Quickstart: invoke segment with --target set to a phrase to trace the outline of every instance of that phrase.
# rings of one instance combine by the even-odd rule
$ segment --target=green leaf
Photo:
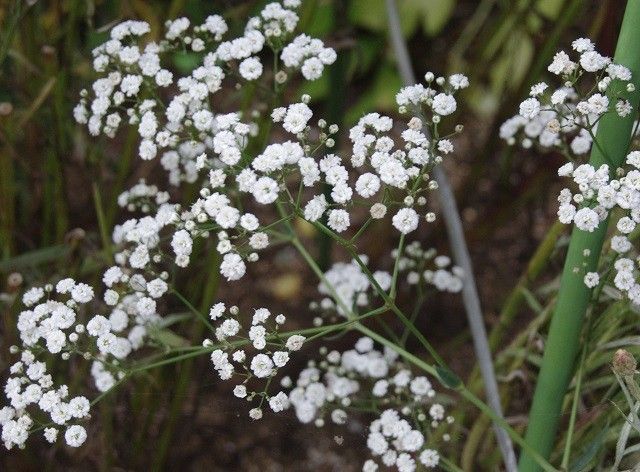
[[[436,366],[436,371],[438,375],[440,381],[446,388],[456,389],[462,385],[462,381],[455,373],[448,369],[444,367],[440,366]]]
[[[154,329],[149,332],[150,337],[165,346],[172,347],[181,347],[189,345],[189,341],[183,337],[178,335],[172,331],[167,329]]]

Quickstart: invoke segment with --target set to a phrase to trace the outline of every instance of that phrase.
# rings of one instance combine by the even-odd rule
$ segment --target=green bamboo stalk
[[[564,398],[575,368],[584,316],[591,298],[591,291],[583,282],[583,273],[596,270],[607,229],[606,220],[592,233],[584,232],[574,227],[562,276],[557,305],[550,326],[543,359],[529,416],[529,423],[525,441],[544,457],[548,458],[554,446]],[[604,116],[600,121],[596,138],[600,146],[593,146],[589,163],[597,167],[609,161],[616,167],[623,162],[628,148],[635,114],[622,118],[612,113]],[[614,61],[628,67],[632,72],[636,91],[625,94],[636,111],[640,96],[640,0],[628,0],[615,54]],[[519,467],[520,472],[540,471],[539,467],[527,452],[523,451]]]

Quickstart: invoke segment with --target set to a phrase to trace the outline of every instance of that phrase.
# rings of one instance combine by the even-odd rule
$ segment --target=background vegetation
[[[544,343],[539,331],[546,326],[567,241],[562,227],[554,223],[558,185],[555,169],[564,161],[557,155],[536,156],[507,147],[498,138],[498,127],[515,109],[532,84],[541,79],[554,52],[578,36],[592,37],[601,52],[612,56],[624,5],[616,0],[399,0],[402,25],[418,75],[426,71],[466,73],[472,81],[456,117],[467,129],[448,168],[456,189],[475,266],[510,423],[522,431]],[[1,309],[0,371],[5,371],[7,348],[15,340],[14,321],[18,307],[7,294],[22,290],[7,277],[17,270],[27,285],[64,273],[85,279],[106,263],[110,231],[121,216],[114,200],[120,192],[142,178],[153,180],[160,177],[136,159],[135,133],[120,133],[115,140],[92,140],[71,118],[79,91],[91,81],[90,50],[105,39],[109,27],[126,18],[145,19],[157,35],[166,19],[187,15],[195,24],[211,13],[223,13],[232,27],[241,28],[244,20],[266,1],[18,0],[0,3],[0,288],[4,291]],[[101,404],[100,428],[95,421],[88,446],[74,453],[37,446],[28,454],[17,451],[0,455],[0,470],[84,469],[295,470],[350,470],[357,467],[363,431],[315,430],[279,416],[255,425],[238,416],[232,399],[215,380],[206,358],[196,362],[155,370]],[[366,110],[393,112],[394,94],[401,84],[388,43],[384,0],[307,0],[302,10],[302,28],[338,50],[339,59],[322,79],[295,93],[311,93],[314,109],[346,129]],[[610,403],[621,402],[614,378],[607,367],[612,351],[622,343],[637,343],[636,315],[625,304],[616,303],[607,323],[594,322],[589,340],[595,348],[586,353],[582,367],[588,380],[578,398],[576,430],[573,439],[582,453],[570,461],[575,470],[585,470],[605,460],[605,444],[615,444],[623,417]],[[422,307],[417,323],[436,342],[450,364],[481,392],[461,303],[453,296],[440,296]],[[286,252],[276,253],[269,286],[256,280],[253,296],[289,312],[305,310],[314,282]],[[449,451],[468,470],[496,470],[500,462],[488,419],[458,408],[461,428]],[[207,307],[213,298],[234,298],[226,285],[219,292],[215,253],[201,246],[201,266],[193,268],[183,290],[196,305]],[[448,253],[442,227],[438,233],[421,234],[421,240]],[[174,57],[175,69],[187,68],[196,58],[182,52]],[[382,261],[390,249],[375,240],[369,253]],[[198,329],[185,322],[182,336],[199,340]],[[320,252],[327,264],[333,249],[320,239]],[[573,397],[569,391],[564,422],[568,420]],[[558,442],[556,456],[562,455],[563,441]],[[168,343],[183,342],[181,338],[163,340]]]

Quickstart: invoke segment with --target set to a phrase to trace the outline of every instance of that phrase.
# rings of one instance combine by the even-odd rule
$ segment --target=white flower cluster
[[[300,2],[288,0],[282,3],[267,4],[258,17],[249,19],[243,36],[217,44],[229,28],[219,15],[209,16],[203,24],[190,29],[190,21],[185,18],[167,22],[165,36],[159,43],[149,42],[143,47],[136,44],[151,30],[147,23],[128,21],[115,26],[111,31],[111,39],[93,51],[95,72],[103,75],[92,84],[93,99],[88,91],[82,91],[81,100],[74,110],[74,116],[79,123],[86,123],[92,135],[104,134],[113,137],[124,120],[130,124],[137,125],[140,138],[139,155],[144,160],[154,159],[162,148],[166,150],[161,159],[172,184],[177,185],[182,181],[193,182],[197,179],[196,158],[206,150],[214,147],[213,139],[218,131],[215,118],[209,106],[209,97],[219,91],[226,75],[238,76],[244,80],[256,80],[263,74],[263,66],[257,55],[262,52],[267,43],[276,55],[281,48],[283,65],[292,70],[301,69],[303,75],[311,80],[319,77],[324,66],[335,62],[336,55],[332,49],[324,47],[322,41],[302,35],[287,43],[298,22],[298,16],[294,10]],[[190,76],[176,79],[170,71],[160,65],[167,54],[185,47],[195,52],[207,52],[200,66],[194,69]],[[161,100],[161,90],[175,83],[179,92],[165,105]],[[273,71],[282,84],[288,75],[283,71]],[[233,63],[237,63],[237,74],[234,70]]]
[[[125,208],[130,212],[139,211],[143,213],[150,213],[151,211],[168,202],[170,197],[168,192],[164,191],[160,191],[156,185],[148,185],[143,178],[138,183],[129,189],[121,193],[118,197],[118,206]]]
[[[340,262],[334,263],[328,271],[324,273],[324,281],[319,282],[318,289],[319,294],[326,295],[319,303],[313,302],[310,308],[325,311],[336,312],[342,316],[346,316],[351,313],[345,313],[345,309],[353,311],[359,308],[369,306],[375,294],[371,282],[355,260],[348,263]],[[372,273],[375,280],[383,290],[387,291],[391,288],[392,277],[390,272],[380,270]],[[359,258],[366,263],[368,259],[362,254]]]
[[[609,210],[618,204],[618,200],[627,207],[633,206],[634,193],[639,193],[636,189],[622,185],[617,181],[610,181],[609,166],[605,164],[596,169],[591,164],[582,164],[574,168],[574,164],[568,162],[558,170],[558,174],[563,177],[571,176],[580,191],[574,195],[568,188],[564,188],[560,193],[558,200],[560,204],[558,212],[559,220],[565,224],[575,223],[576,227],[584,231],[591,232],[595,230],[603,220],[607,218]]]
[[[299,69],[305,79],[312,81],[320,78],[326,65],[330,65],[334,63],[337,57],[335,51],[330,48],[326,48],[321,40],[312,38],[304,34],[297,37],[290,43],[284,47],[281,53],[281,58],[285,66],[294,70]]]
[[[412,471],[416,469],[416,459],[427,467],[435,467],[439,461],[439,453],[425,447],[426,441],[425,434],[433,434],[442,423],[453,424],[453,417],[446,416],[444,407],[435,401],[436,394],[430,381],[425,376],[414,376],[398,358],[397,353],[386,348],[382,351],[375,349],[373,339],[364,336],[355,343],[355,348],[342,353],[321,348],[322,360],[318,362],[310,361],[308,367],[301,371],[289,395],[289,399],[295,410],[298,420],[304,423],[315,422],[316,426],[324,426],[326,416],[335,424],[345,424],[349,416],[347,412],[352,406],[362,409],[370,406],[375,410],[383,404],[386,409],[380,417],[371,423],[367,443],[372,455],[380,459],[385,466],[396,466],[399,471]],[[377,470],[377,464],[371,458],[365,462],[364,470]],[[281,382],[286,388],[293,383],[286,376]],[[442,438],[446,441],[450,438],[445,433]]]
[[[436,250],[432,248],[427,250],[423,249],[419,241],[414,241],[405,247],[404,255],[399,258],[399,270],[406,273],[406,280],[408,285],[417,285],[423,282],[434,287],[439,291],[453,293],[458,293],[463,289],[464,272],[461,267],[451,265],[451,260],[448,256],[442,255],[438,255]],[[397,254],[396,249],[391,254],[395,260]]]
[[[105,286],[104,302],[110,311],[106,316],[100,315],[87,316],[88,304],[94,301],[94,291],[92,287],[69,278],[62,279],[54,286],[34,287],[24,293],[22,301],[27,309],[20,313],[17,324],[22,346],[12,346],[11,353],[21,353],[21,359],[10,368],[10,376],[5,386],[5,393],[11,405],[1,410],[2,437],[7,449],[15,445],[22,447],[31,431],[40,430],[28,410],[31,405],[37,405],[41,411],[50,417],[51,423],[45,423],[44,434],[48,442],[55,442],[60,428],[65,428],[65,439],[67,444],[74,447],[80,446],[87,437],[84,426],[69,424],[89,417],[89,402],[84,396],[70,397],[67,385],[55,386],[44,359],[38,360],[39,356],[55,355],[65,362],[75,355],[80,359],[93,361],[90,370],[96,389],[103,393],[109,391],[126,374],[121,364],[132,352],[142,347],[148,332],[160,319],[156,309],[156,300],[167,292],[166,273],[149,280],[142,275],[116,265],[104,271],[103,282]],[[139,258],[145,258],[144,254],[131,254],[131,266],[136,265]]]
[[[318,293],[326,296],[318,302],[311,302],[310,309],[332,314],[336,312],[342,316],[348,315],[345,309],[355,312],[364,307],[369,307],[377,294],[370,280],[356,261],[335,263],[324,274],[324,280],[318,284]],[[439,291],[454,293],[462,291],[464,275],[463,270],[457,266],[451,266],[451,259],[444,255],[438,255],[435,249],[424,250],[417,240],[405,246],[403,254],[398,258],[398,267],[399,273],[406,273],[406,281],[409,286],[415,286],[422,284],[432,286]],[[372,272],[373,277],[381,289],[388,292],[392,283],[392,275],[389,271],[377,270]],[[368,260],[367,255],[359,255],[360,260],[366,264]],[[391,254],[394,260],[398,257],[397,250],[394,249]]]
[[[537,145],[543,148],[555,148],[572,158],[584,155],[590,151],[599,119],[603,114],[615,112],[619,116],[624,117],[631,113],[631,105],[621,94],[625,91],[632,91],[635,87],[630,83],[631,73],[625,66],[612,63],[610,59],[599,54],[590,40],[582,38],[572,42],[573,51],[579,56],[575,61],[564,51],[557,52],[548,70],[562,79],[562,85],[553,91],[545,81],[532,86],[529,97],[520,104],[520,113],[502,124],[499,136],[510,144],[518,142],[522,147],[527,148]]]
[[[359,199],[370,200],[370,219],[384,218],[389,206],[399,207],[392,217],[392,225],[404,235],[416,230],[422,214],[427,221],[435,220],[435,214],[417,210],[428,202],[424,194],[438,186],[429,176],[430,169],[454,148],[449,138],[439,136],[438,122],[458,108],[453,94],[469,85],[467,78],[457,73],[447,79],[426,74],[427,86],[420,85],[400,90],[397,100],[402,112],[410,110],[423,118],[413,118],[402,133],[403,147],[397,150],[392,134],[393,120],[373,113],[362,118],[349,134],[354,149],[348,161],[333,153],[323,154],[320,150],[334,147],[337,126],[318,121],[318,139],[312,138],[310,98],[272,110],[270,117],[295,139],[267,145],[256,155],[248,155],[247,144],[259,137],[256,123],[243,123],[241,113],[216,114],[211,107],[211,95],[221,92],[224,77],[234,76],[232,64],[237,62],[240,76],[250,81],[260,78],[263,68],[257,56],[266,44],[280,57],[286,70],[300,69],[305,78],[316,79],[325,66],[335,61],[335,52],[318,40],[301,35],[288,42],[299,20],[295,10],[300,2],[269,3],[258,16],[249,20],[242,37],[220,42],[228,27],[220,17],[212,16],[190,33],[190,23],[185,17],[167,23],[165,38],[157,44],[150,42],[142,49],[135,43],[150,30],[143,22],[126,22],[111,29],[111,40],[94,50],[94,67],[102,76],[93,83],[93,101],[86,91],[74,114],[81,123],[87,122],[92,134],[114,135],[125,111],[129,123],[136,126],[142,140],[139,147],[140,158],[148,160],[160,155],[160,164],[168,173],[170,183],[196,182],[203,170],[209,171],[209,179],[202,184],[198,198],[185,209],[168,202],[168,193],[142,182],[120,195],[119,205],[149,215],[139,219],[131,219],[115,229],[114,242],[126,245],[115,261],[139,270],[151,270],[165,257],[158,243],[165,238],[160,233],[168,226],[176,265],[186,267],[190,262],[195,239],[218,235],[217,251],[224,257],[220,269],[226,280],[239,280],[246,272],[246,263],[259,260],[258,252],[269,245],[268,224],[263,226],[252,212],[247,211],[241,194],[250,194],[257,205],[286,205],[287,210],[341,234],[353,225],[352,209],[362,204]],[[205,53],[202,64],[188,76],[176,79],[161,64],[164,54],[180,47],[190,47],[193,51]],[[165,106],[157,87],[165,88],[174,83],[178,91]],[[296,196],[289,189],[295,186],[294,174],[301,182]],[[323,185],[331,186],[330,200],[324,197]],[[315,194],[307,200],[305,188],[312,188]],[[276,77],[285,70],[273,70],[277,83],[284,83]]]
[[[571,161],[559,167],[558,176],[570,178],[578,189],[574,192],[568,188],[562,189],[559,196],[558,219],[565,224],[574,224],[580,230],[593,233],[615,208],[623,215],[617,221],[611,244],[613,251],[618,254],[614,267],[614,286],[636,304],[640,304],[640,284],[636,282],[637,267],[631,258],[619,256],[629,254],[634,249],[629,237],[640,221],[640,151],[630,151],[622,167],[613,170],[606,163],[597,168],[590,164],[581,163],[581,157],[590,151],[600,118],[607,112],[622,117],[628,116],[633,110],[623,94],[634,91],[635,87],[631,82],[631,72],[624,66],[612,63],[610,59],[599,54],[590,40],[581,38],[572,42],[572,48],[579,56],[575,61],[563,51],[556,54],[548,70],[563,79],[563,86],[550,93],[546,82],[533,85],[529,98],[522,102],[519,114],[502,124],[501,137],[514,145],[518,136],[523,147],[528,148],[535,144],[562,152]],[[585,286],[594,288],[603,283],[597,271],[583,274]]]
[[[235,396],[250,401],[259,400],[258,406],[250,410],[249,416],[254,419],[263,418],[262,405],[266,401],[275,413],[288,409],[290,405],[287,395],[281,391],[271,396],[267,390],[272,379],[289,361],[289,353],[300,350],[305,340],[303,336],[296,334],[290,335],[284,341],[279,329],[287,319],[281,314],[273,317],[268,309],[260,308],[255,310],[250,322],[250,327],[243,326],[238,306],[226,307],[224,303],[219,302],[211,308],[209,316],[216,323],[215,334],[220,346],[211,352],[211,361],[221,380],[229,380],[237,376],[243,381],[235,385],[233,392]],[[254,379],[267,379],[264,388],[260,391],[248,390],[248,383]],[[213,346],[213,341],[206,339],[203,346]],[[252,346],[255,353],[251,354],[246,351],[247,346]]]
[[[394,124],[391,118],[374,113],[364,115],[348,134],[352,145],[352,153],[348,161],[335,154],[326,154],[318,161],[307,156],[298,161],[304,187],[310,187],[322,180],[331,187],[331,204],[322,193],[312,197],[304,207],[302,214],[307,221],[318,222],[326,214],[328,227],[337,233],[345,232],[353,223],[348,209],[355,204],[370,206],[370,219],[381,219],[386,215],[389,205],[400,207],[392,217],[392,224],[401,234],[409,234],[417,229],[421,217],[415,207],[427,205],[426,192],[437,188],[436,182],[430,179],[429,173],[433,166],[442,161],[442,155],[453,152],[453,145],[447,137],[439,137],[437,125],[441,117],[453,113],[457,107],[453,93],[467,85],[466,78],[458,74],[450,78],[447,83],[442,77],[435,80],[437,86],[445,85],[444,92],[439,93],[431,87],[432,75],[427,74],[429,86],[425,87],[421,85],[404,88],[396,96],[401,113],[410,110],[423,118],[413,117],[401,134],[403,144],[402,149],[397,148],[392,133]],[[283,121],[285,130],[294,133],[302,132],[311,116],[310,110],[304,108],[302,103],[274,111],[274,121]],[[430,222],[435,220],[435,214],[428,212],[423,217]],[[372,199],[379,200],[374,203],[367,203]]]
[[[20,360],[10,366],[10,375],[5,385],[4,391],[9,401],[9,405],[0,409],[0,424],[2,428],[2,440],[6,448],[11,449],[14,445],[23,448],[28,437],[33,431],[42,429],[47,442],[55,442],[60,429],[64,429],[65,442],[70,446],[77,447],[84,443],[87,435],[84,427],[75,423],[89,417],[90,403],[84,396],[70,396],[68,385],[55,386],[52,375],[47,371],[47,354],[59,355],[61,359],[66,361],[74,354],[84,354],[82,339],[86,327],[78,321],[78,311],[94,299],[93,288],[69,278],[61,280],[56,286],[34,287],[23,294],[23,303],[28,309],[21,312],[17,324],[22,346],[12,346],[11,353],[21,353]],[[36,428],[42,424],[42,415],[50,418],[43,428]],[[67,298],[65,302],[54,300],[54,295],[60,298]]]
[[[344,233],[364,216],[363,228],[391,212],[391,223],[403,236],[417,230],[420,220],[434,221],[436,215],[426,210],[426,193],[438,187],[430,175],[432,168],[453,151],[452,134],[442,135],[441,119],[457,112],[456,92],[468,86],[468,78],[458,73],[447,78],[426,74],[426,83],[402,89],[396,97],[400,111],[414,116],[399,130],[391,118],[374,113],[364,116],[349,132],[351,148],[344,157],[332,151],[338,127],[319,120],[314,125],[309,96],[265,112],[264,103],[248,103],[245,113],[214,110],[224,92],[246,81],[273,79],[273,87],[256,87],[258,97],[265,89],[276,96],[295,70],[308,80],[316,80],[337,55],[320,40],[296,34],[299,0],[284,0],[266,5],[257,17],[249,19],[241,37],[222,41],[229,28],[221,16],[213,15],[194,28],[186,17],[167,22],[164,38],[158,42],[146,41],[151,28],[144,22],[127,21],[112,28],[109,40],[94,50],[94,68],[99,77],[74,110],[75,120],[88,126],[90,134],[114,136],[122,124],[134,126],[140,138],[138,153],[142,160],[155,160],[167,173],[170,186],[194,182],[198,196],[183,205],[171,203],[168,191],[142,180],[118,197],[119,206],[141,214],[113,228],[114,264],[103,273],[103,311],[87,311],[95,295],[90,286],[65,278],[54,287],[34,288],[24,294],[26,309],[19,318],[21,360],[11,367],[11,376],[4,390],[11,404],[0,411],[4,445],[22,447],[29,434],[43,426],[45,438],[53,443],[62,428],[67,444],[78,447],[88,437],[84,427],[76,423],[88,417],[90,403],[84,396],[70,397],[67,386],[56,387],[38,355],[58,355],[65,361],[75,354],[90,362],[96,390],[107,392],[126,377],[129,357],[143,346],[163,344],[156,331],[163,328],[161,299],[176,288],[171,285],[167,265],[189,266],[197,240],[216,235],[215,249],[222,257],[220,272],[229,281],[239,280],[273,237],[286,241],[287,234],[277,230],[299,217],[330,233]],[[324,414],[330,412],[331,420],[342,425],[353,402],[368,402],[384,414],[370,426],[371,453],[384,464],[412,471],[417,461],[427,467],[438,465],[438,453],[425,447],[428,430],[448,421],[427,377],[413,375],[391,350],[377,351],[369,337],[360,339],[353,350],[324,352],[325,359],[303,370],[294,386],[288,377],[281,380],[283,390],[271,395],[268,389],[279,370],[288,364],[290,353],[302,348],[305,336],[280,331],[286,317],[273,315],[265,308],[256,309],[247,327],[238,307],[217,303],[209,312],[216,340],[205,339],[202,350],[210,353],[213,366],[221,380],[235,379],[234,396],[258,403],[249,412],[250,418],[261,419],[265,402],[275,413],[293,406],[300,421],[322,423]],[[388,271],[374,271],[372,280],[355,261],[333,265],[320,285],[321,309],[347,316],[370,303],[378,286],[388,292],[394,279]],[[412,243],[398,257],[398,267],[410,285],[427,284],[448,292],[460,291],[464,274],[447,259]],[[200,54],[202,62],[186,77],[176,77],[169,69],[171,54],[180,49]],[[277,142],[268,141],[271,122],[279,124],[286,134]],[[52,419],[45,424],[26,410],[35,404]],[[273,71],[260,61],[266,45],[275,56]],[[278,211],[278,221],[263,223],[274,209]],[[264,382],[264,389],[249,388],[254,382]],[[368,215],[358,215],[358,207],[368,208]],[[415,412],[410,423],[405,418],[410,408]],[[53,301],[53,292],[65,300]]]
[[[614,263],[614,285],[635,304],[640,304],[640,285],[638,281],[637,263],[629,256],[635,249],[629,237],[640,222],[640,151],[632,151],[627,155],[624,167],[617,169],[617,178],[610,178],[608,165],[602,165],[598,170],[588,164],[583,164],[576,167],[569,162],[559,169],[560,176],[570,176],[579,188],[579,192],[573,195],[568,188],[563,189],[559,198],[560,206],[558,213],[561,222],[568,224],[572,222],[580,229],[586,231],[594,231],[599,225],[616,208],[621,216],[617,221],[611,241],[611,249],[620,256]],[[585,273],[584,282],[590,289],[600,285],[600,278],[597,272]]]
[[[439,464],[440,458],[439,454],[435,449],[423,448],[426,439],[420,429],[413,429],[409,421],[402,416],[397,410],[387,408],[369,427],[369,432],[367,444],[373,456],[379,457],[383,465],[389,467],[395,467],[400,472],[412,472],[417,469],[416,460],[426,469],[433,469]],[[372,459],[368,459],[363,466],[363,472],[374,472],[378,470],[379,465]],[[435,404],[430,408],[430,416],[440,418],[444,411],[441,405]],[[409,411],[407,417],[413,420]]]

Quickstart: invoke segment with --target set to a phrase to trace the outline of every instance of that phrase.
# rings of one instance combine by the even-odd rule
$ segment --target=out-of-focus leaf
[[[319,79],[311,81],[304,81],[301,85],[299,89],[298,96],[305,94],[309,94],[313,101],[321,100],[326,98],[329,92],[329,74],[325,72]]]
[[[386,29],[386,12],[384,2],[384,0],[352,0],[349,5],[348,14],[350,20],[354,25],[375,31],[380,31]]]
[[[379,36],[366,37],[366,36],[358,39],[356,47],[355,47],[352,61],[355,71],[359,72],[363,72],[367,71],[379,63],[379,59],[383,50],[384,50],[385,40]]]
[[[622,300],[623,296],[621,292],[616,288],[610,285],[606,284],[603,288],[603,293],[609,297],[615,300]]]
[[[318,2],[313,11],[312,21],[306,22],[304,29],[305,33],[313,37],[323,37],[330,33],[334,29],[335,10],[332,4],[328,2]]]
[[[47,263],[64,258],[70,253],[70,247],[65,245],[60,245],[58,246],[53,246],[29,252],[23,254],[0,262],[0,271],[5,272],[24,269]]]
[[[395,67],[386,64],[379,69],[373,83],[367,92],[365,92],[358,102],[347,113],[345,121],[347,125],[354,123],[366,112],[375,110],[380,111],[391,111],[395,109],[395,95],[397,90],[403,86]]]
[[[539,0],[536,4],[536,9],[543,15],[550,19],[556,19],[558,16],[566,0]]]
[[[491,75],[492,90],[496,95],[500,95],[506,89],[515,89],[519,86],[527,71],[531,62],[534,51],[534,46],[529,36],[524,33],[517,33],[511,35],[509,45],[501,50],[501,55],[492,68]]]
[[[201,60],[201,56],[197,54],[193,53],[178,53],[173,56],[173,61],[177,69],[183,74],[187,75],[194,69],[198,66]]]
[[[522,286],[521,291],[526,301],[529,306],[536,314],[540,314],[544,309],[544,308],[536,298],[534,294],[531,291]]]
[[[402,31],[405,36],[411,36],[419,25],[422,25],[423,31],[430,36],[437,35],[442,29],[450,18],[455,8],[456,0],[398,0],[398,7]],[[387,18],[384,0],[352,0],[349,9],[349,16],[353,24],[375,31],[381,31],[387,28]]]
[[[31,118],[44,102],[50,94],[56,81],[56,77],[50,77],[45,84],[44,84],[35,100],[34,100],[21,118],[18,124],[18,128],[22,128]]]
[[[410,0],[419,6],[422,19],[422,23],[423,31],[429,36],[435,36],[440,33],[453,14],[457,0]]]

